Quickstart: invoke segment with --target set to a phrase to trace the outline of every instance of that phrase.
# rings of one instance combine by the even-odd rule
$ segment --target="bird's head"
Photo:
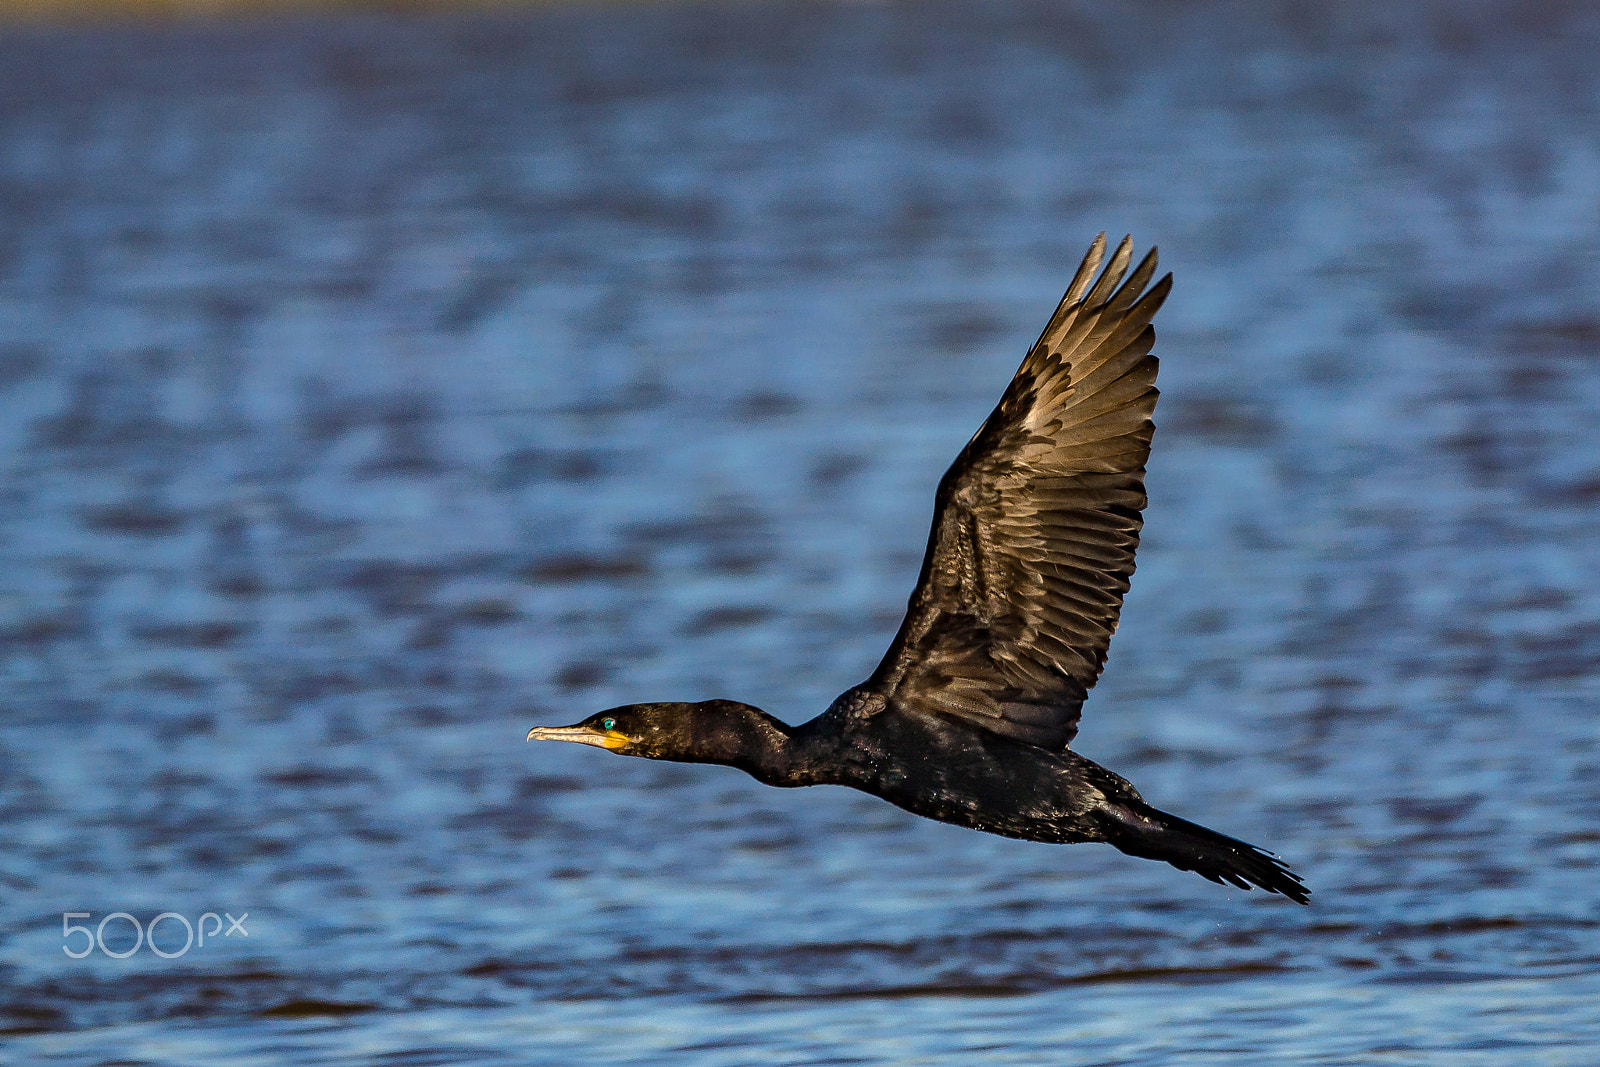
[[[758,709],[734,701],[714,700],[699,702],[669,702],[626,705],[599,712],[574,725],[563,727],[536,727],[528,732],[527,740],[567,741],[600,747],[616,753],[647,758],[695,762],[721,762],[719,741],[751,713],[766,718]]]

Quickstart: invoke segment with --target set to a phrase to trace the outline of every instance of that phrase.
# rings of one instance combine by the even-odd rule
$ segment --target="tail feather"
[[[1120,798],[1099,808],[1106,840],[1123,852],[1133,856],[1164,861],[1181,870],[1189,870],[1220,884],[1229,884],[1246,890],[1256,887],[1285,896],[1301,904],[1309,904],[1309,892],[1300,879],[1278,857],[1253,846],[1155,808],[1138,800]]]

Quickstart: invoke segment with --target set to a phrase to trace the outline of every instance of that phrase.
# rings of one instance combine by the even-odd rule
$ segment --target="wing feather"
[[[884,696],[884,709],[903,714],[952,716],[977,727],[1052,749],[1064,749],[1076,734],[1082,703],[1101,672],[1131,575],[1146,501],[1143,477],[1153,431],[1157,365],[1151,321],[1170,291],[1171,274],[1150,285],[1158,261],[1153,248],[1130,273],[1132,240],[1124,237],[1107,261],[1104,233],[1093,242],[1059,304],[996,407],[941,480],[926,557],[902,628],[865,687]]]

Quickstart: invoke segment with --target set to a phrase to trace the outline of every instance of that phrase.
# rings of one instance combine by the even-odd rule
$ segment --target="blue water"
[[[7,28],[0,40],[0,1063],[1593,1064],[1600,1036],[1600,71],[1594,14],[1491,6],[930,4],[563,5],[514,14]],[[932,824],[845,789],[770,790],[730,769],[653,764],[521,737],[623,701],[734,696],[799,722],[871,670],[894,631],[918,567],[936,479],[1002,390],[1095,231],[1158,243],[1177,285],[1158,321],[1162,392],[1140,569],[1076,748],[1130,777],[1153,803],[1281,853],[1316,893],[1306,909],[1095,847],[1034,846]],[[183,920],[211,933],[183,951]]]

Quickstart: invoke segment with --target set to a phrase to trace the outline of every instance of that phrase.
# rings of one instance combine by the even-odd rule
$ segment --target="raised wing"
[[[862,688],[881,694],[892,712],[953,716],[977,727],[1051,749],[1065,749],[1077,732],[1082,702],[1101,672],[1131,574],[1146,500],[1143,477],[1153,431],[1157,365],[1150,322],[1170,290],[1170,273],[1144,293],[1157,264],[1153,248],[1119,289],[1131,258],[1131,240],[1125,237],[1098,281],[1093,280],[1107,248],[1103,233],[1092,245],[1061,303],[994,410],[940,481],[926,558],[904,622],[883,661]]]

